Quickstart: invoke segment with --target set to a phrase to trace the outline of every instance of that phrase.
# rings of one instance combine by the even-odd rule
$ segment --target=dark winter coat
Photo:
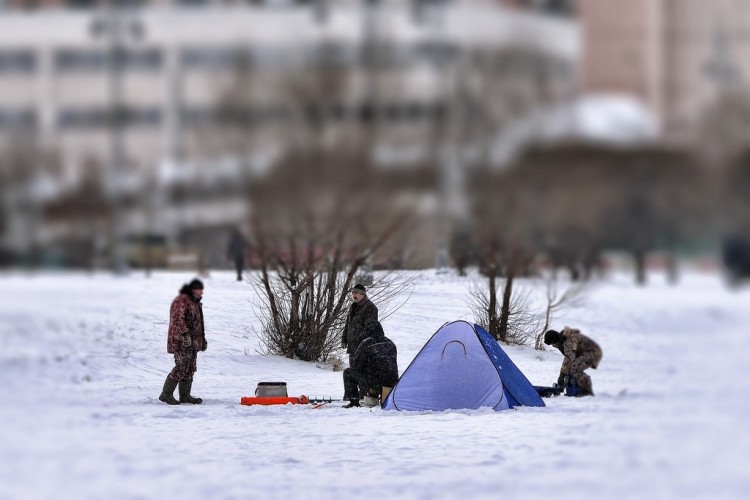
[[[351,355],[355,353],[361,342],[365,337],[363,333],[365,325],[370,322],[378,322],[378,309],[366,296],[358,303],[353,303],[349,310],[343,332],[341,345],[346,349],[347,353]]]
[[[207,346],[205,335],[203,313],[200,299],[193,296],[189,288],[184,287],[173,301],[170,310],[170,319],[168,331],[167,348],[168,353],[205,351]]]
[[[245,251],[248,245],[247,241],[239,231],[233,233],[230,239],[227,249],[227,254],[228,258],[236,261],[243,262],[245,255]]]
[[[560,371],[560,379],[558,382],[562,385],[561,381],[564,376],[569,375],[575,377],[578,372],[589,367],[596,369],[602,357],[602,351],[599,345],[594,341],[580,332],[580,330],[565,327],[561,333],[561,341],[553,345],[565,356]]]
[[[398,380],[397,350],[395,344],[385,336],[381,324],[376,321],[366,323],[363,333],[365,336],[354,355],[352,367],[361,379],[366,381],[367,388],[376,387],[393,387]]]

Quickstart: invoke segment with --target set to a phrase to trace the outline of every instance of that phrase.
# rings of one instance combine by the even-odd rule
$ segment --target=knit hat
[[[366,294],[366,290],[364,286],[360,283],[357,284],[356,283],[352,289],[352,292],[358,292],[364,294]]]
[[[559,332],[551,329],[545,332],[544,339],[544,343],[548,345],[556,344],[561,340],[561,336]]]
[[[203,282],[197,279],[193,279],[189,284],[189,289],[194,290],[198,289],[203,290],[204,288]]]

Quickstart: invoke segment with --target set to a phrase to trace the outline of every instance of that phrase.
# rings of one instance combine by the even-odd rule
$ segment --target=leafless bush
[[[346,275],[323,276],[320,272],[313,279],[307,280],[298,287],[289,287],[288,279],[262,272],[260,278],[253,283],[263,300],[256,305],[256,313],[261,322],[261,353],[297,357],[304,360],[326,360],[338,346],[339,340],[335,335],[328,335],[332,331],[339,331],[343,326],[346,311],[343,299],[347,279]],[[319,286],[317,291],[315,285],[316,281]]]
[[[474,283],[469,291],[470,301],[469,305],[472,311],[475,322],[494,336],[498,340],[515,345],[528,345],[534,338],[543,320],[539,314],[534,313],[530,304],[529,289],[514,287],[508,307],[503,309],[501,304],[496,301],[492,302],[492,295],[483,284]],[[498,318],[504,319],[506,326],[506,332],[504,338],[498,338],[492,331],[492,324]],[[506,289],[504,285],[501,295],[505,294]]]
[[[544,334],[549,328],[554,314],[558,312],[566,306],[572,306],[581,301],[585,286],[579,283],[571,284],[561,288],[559,281],[555,273],[551,273],[545,278],[546,292],[546,303],[542,328],[539,329],[535,339],[535,350],[544,350],[543,343],[543,338]]]
[[[380,179],[370,163],[364,146],[354,144],[348,148],[308,147],[292,152],[277,165],[268,177],[252,186],[251,195],[253,206],[251,244],[257,256],[259,271],[257,285],[263,302],[258,311],[262,324],[262,339],[267,352],[314,361],[325,360],[338,345],[348,304],[348,292],[365,265],[385,243],[400,231],[410,219],[409,205],[392,198],[393,192],[380,188]],[[370,298],[385,304],[406,286],[397,275],[386,275],[372,282]]]
[[[305,291],[298,295],[284,284],[286,280],[269,275],[266,283],[262,277],[252,282],[262,298],[262,302],[256,304],[256,312],[261,321],[261,353],[288,356],[310,361],[332,361],[335,367],[339,354],[341,336],[349,304],[348,300],[338,301],[346,298],[355,281],[347,271],[325,276],[321,273],[308,285],[301,284]],[[368,297],[379,307],[379,320],[384,320],[398,310],[410,298],[413,285],[413,277],[398,271],[377,272],[372,285],[368,287]],[[328,308],[331,293],[336,298],[334,308]],[[270,297],[276,306],[276,315],[269,309]],[[266,284],[271,288],[272,296],[268,295]]]

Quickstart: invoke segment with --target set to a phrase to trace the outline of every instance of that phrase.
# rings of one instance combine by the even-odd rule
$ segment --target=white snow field
[[[596,398],[546,398],[547,407],[502,411],[405,412],[296,405],[268,407],[240,406],[240,397],[252,395],[258,381],[287,381],[290,395],[342,397],[342,374],[322,365],[258,354],[257,321],[251,303],[255,294],[249,284],[235,282],[231,272],[214,272],[205,279],[204,309],[209,346],[200,356],[192,394],[205,398],[202,405],[167,406],[156,399],[174,359],[165,352],[168,309],[181,284],[192,279],[191,273],[161,272],[149,278],[135,272],[126,277],[69,273],[28,275],[10,272],[2,275],[0,375],[0,499],[239,498],[445,498],[706,499],[749,498],[750,480],[747,463],[750,450],[750,289],[728,290],[718,275],[692,271],[676,286],[669,286],[662,275],[652,273],[648,287],[636,287],[630,275],[614,274],[590,286],[582,303],[566,310],[552,325],[577,327],[600,343],[605,355],[598,370],[591,370]],[[406,304],[382,322],[399,349],[399,368],[402,373],[425,342],[444,322],[471,318],[467,301],[471,279],[431,271],[415,272],[413,293]],[[534,385],[549,385],[556,380],[561,360],[559,352],[502,346]]]

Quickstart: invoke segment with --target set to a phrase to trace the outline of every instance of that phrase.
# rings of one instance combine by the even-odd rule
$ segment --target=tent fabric
[[[546,406],[534,387],[507,355],[496,340],[485,330],[480,325],[474,325],[478,335],[487,352],[498,371],[511,407],[520,406]]]
[[[532,386],[492,337],[480,327],[464,321],[456,321],[443,325],[426,343],[403,374],[383,404],[383,409],[408,410],[417,411],[421,410],[474,409],[489,407],[499,411],[518,406],[545,406]]]

